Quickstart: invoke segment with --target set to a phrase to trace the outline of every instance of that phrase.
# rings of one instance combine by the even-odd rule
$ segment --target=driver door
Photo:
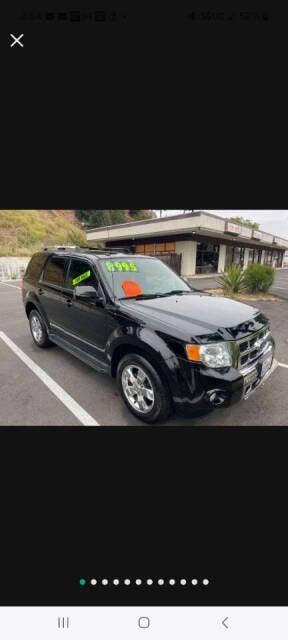
[[[108,334],[107,314],[105,306],[105,302],[99,303],[92,300],[85,300],[74,297],[74,290],[77,285],[86,285],[93,286],[96,290],[100,292],[100,286],[99,281],[90,262],[83,259],[72,258],[67,273],[65,287],[65,294],[67,306],[64,325],[63,327],[65,340],[72,340],[75,345],[83,351],[93,356],[102,362],[106,361],[105,351]]]

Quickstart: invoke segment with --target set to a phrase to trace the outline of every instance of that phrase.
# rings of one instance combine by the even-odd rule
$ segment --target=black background
[[[156,427],[105,429],[14,429],[0,430],[1,460],[1,604],[231,604],[286,604],[285,576],[287,572],[286,457],[287,430],[258,428],[173,429]],[[190,577],[209,578],[211,585],[204,587],[112,587],[79,587],[79,578],[129,578]]]
[[[286,208],[286,105],[285,96],[286,18],[283,12],[266,11],[267,19],[210,20],[182,20],[182,13],[126,10],[126,17],[114,23],[55,25],[17,22],[15,11],[1,17],[1,113],[2,131],[1,208],[9,208],[172,207],[247,208]],[[74,429],[1,428],[0,433],[1,540],[0,549],[0,604],[7,604],[228,604],[286,604],[287,542],[285,507],[287,500],[287,428],[227,428],[201,429],[145,427],[141,428]],[[208,587],[79,587],[79,577],[124,578],[194,577],[211,579]],[[10,46],[10,33],[25,32],[24,49]]]

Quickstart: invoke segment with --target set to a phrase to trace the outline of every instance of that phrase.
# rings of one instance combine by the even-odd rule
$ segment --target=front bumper
[[[177,391],[174,387],[173,399],[175,408],[180,413],[194,412],[204,409],[229,406],[249,397],[263,383],[269,378],[276,365],[274,356],[275,346],[274,339],[270,337],[260,355],[250,365],[240,369],[232,367],[218,370],[179,359],[179,370]]]

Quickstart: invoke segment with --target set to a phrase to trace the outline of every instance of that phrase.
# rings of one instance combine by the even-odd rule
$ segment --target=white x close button
[[[17,44],[21,47],[22,47],[23,49],[24,45],[21,41],[22,37],[23,39],[24,34],[23,33],[18,36],[13,35],[15,34],[10,34],[10,35],[13,40],[13,41],[10,45],[11,48]]]

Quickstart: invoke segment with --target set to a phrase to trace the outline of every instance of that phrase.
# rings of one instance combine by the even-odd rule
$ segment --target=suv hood
[[[255,307],[218,296],[197,295],[192,292],[187,295],[172,295],[168,297],[161,298],[121,300],[120,306],[123,312],[127,311],[140,321],[147,323],[155,330],[172,335],[188,341],[196,337],[202,342],[206,342],[211,339],[226,340],[240,339],[262,328],[268,322],[268,318]]]

